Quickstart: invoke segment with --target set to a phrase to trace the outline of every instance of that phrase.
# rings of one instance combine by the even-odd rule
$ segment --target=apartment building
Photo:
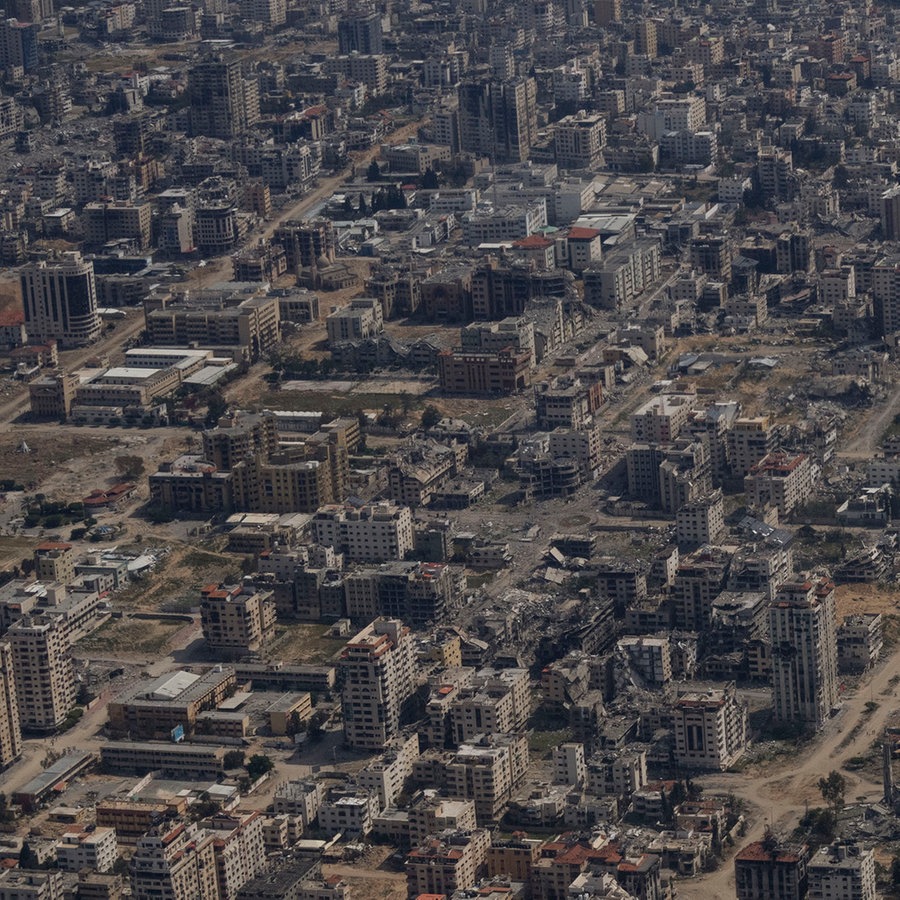
[[[719,488],[711,493],[683,505],[676,511],[676,537],[679,548],[695,548],[716,542],[725,529],[724,506],[723,495]]]
[[[205,832],[212,837],[219,900],[235,900],[240,888],[268,866],[263,839],[263,814],[257,811],[244,813],[217,814],[201,822]]]
[[[379,814],[379,802],[376,796],[352,782],[339,786],[334,786],[327,790],[321,802],[319,810],[319,827],[327,832],[334,834],[342,834],[348,838],[364,839],[372,831],[375,817]]]
[[[883,646],[882,615],[878,613],[865,613],[861,614],[845,616],[837,631],[838,670],[843,674],[858,674],[865,671],[876,663],[880,656]]]
[[[465,832],[475,830],[477,826],[474,803],[470,800],[453,800],[441,797],[433,790],[426,790],[419,799],[409,806],[409,815],[410,843],[412,847],[420,846],[429,836],[448,830]]]
[[[509,395],[523,390],[531,386],[531,374],[532,358],[529,352],[507,348],[496,351],[442,351],[438,357],[439,382],[441,391],[448,394],[493,395]]]
[[[626,636],[619,640],[618,647],[633,668],[648,686],[661,687],[671,681],[672,675],[671,650],[669,638],[663,637]]]
[[[732,474],[736,477],[744,478],[754,466],[776,449],[778,438],[777,430],[770,422],[766,415],[752,418],[742,417],[735,420],[727,433],[728,456]]]
[[[249,361],[254,361],[273,347],[280,338],[280,309],[277,297],[258,296],[243,299],[232,305],[203,306],[184,303],[176,303],[160,308],[145,308],[145,321],[149,344],[156,346],[181,346],[194,343],[200,346],[227,347],[239,348]]]
[[[77,689],[66,624],[61,618],[41,615],[27,615],[13,623],[6,634],[10,645],[20,721],[23,731],[52,731],[59,726],[75,703]]]
[[[674,441],[688,422],[696,397],[692,394],[662,394],[648,400],[631,416],[631,430],[632,438],[635,442],[650,443],[668,443]]]
[[[215,900],[219,898],[213,836],[192,825],[177,823],[168,828],[164,827],[139,839],[130,863],[131,892],[134,900],[159,900],[162,896],[168,900]]]
[[[98,339],[101,333],[101,321],[98,313],[93,263],[82,259],[79,252],[68,252],[54,258],[28,264],[21,270],[20,285],[25,314],[25,323],[30,340],[44,343],[54,340],[63,348],[86,346]]]
[[[370,621],[379,616],[402,619],[417,627],[440,620],[458,606],[460,593],[457,573],[446,564],[437,563],[396,562],[384,564],[375,570],[366,569],[346,574],[343,583],[347,614],[353,621]]]
[[[474,674],[466,686],[459,691],[449,705],[449,711],[453,741],[458,744],[474,740],[479,734],[511,733],[523,730],[530,715],[531,709],[528,670],[512,668],[503,670],[484,669]]]
[[[675,759],[678,765],[688,768],[707,769],[722,771],[728,768],[744,753],[747,743],[747,731],[748,713],[746,705],[737,697],[734,684],[730,683],[723,690],[711,690],[704,693],[691,692],[680,696],[674,706]]]
[[[704,547],[682,558],[677,567],[672,592],[673,601],[672,606],[673,623],[676,628],[703,632],[710,622],[714,602],[725,587],[730,568],[731,552],[717,548]]]
[[[215,428],[204,431],[202,437],[203,458],[214,465],[218,470],[229,471],[239,462],[246,458],[261,454],[266,457],[275,452],[278,446],[277,420],[274,416],[266,413],[256,414],[241,411],[220,420]]]
[[[403,559],[414,546],[411,509],[389,502],[383,502],[359,507],[331,505],[320,508],[314,516],[311,525],[315,542],[344,554],[347,559],[358,562],[380,562]]]
[[[566,742],[554,748],[553,755],[554,783],[580,787],[586,783],[587,773],[584,744],[577,742]]]
[[[151,506],[168,511],[179,511],[186,514],[230,513],[233,508],[233,477],[231,472],[218,471],[216,466],[205,461],[201,456],[184,455],[172,461],[160,463],[160,470],[148,476]]]
[[[188,88],[191,134],[229,140],[242,134],[255,124],[259,117],[259,97],[254,85],[243,79],[240,60],[235,57],[211,56],[191,66],[189,71]]]
[[[118,858],[118,843],[115,829],[108,827],[98,826],[89,831],[66,832],[56,844],[56,855],[59,868],[63,871],[77,873],[84,869],[90,869],[99,872],[107,872],[111,870]]]
[[[412,507],[428,505],[433,495],[453,477],[459,475],[465,465],[468,454],[468,446],[452,440],[449,444],[416,440],[399,448],[388,473],[388,486],[390,498],[397,502]]]
[[[554,137],[556,161],[560,168],[593,170],[602,164],[602,151],[606,141],[606,119],[603,115],[586,113],[582,111],[576,115],[564,117],[557,122],[554,129]]]
[[[808,456],[802,453],[792,454],[782,451],[773,451],[752,467],[744,479],[744,486],[748,502],[760,510],[770,505],[776,508],[781,519],[788,516],[795,507],[806,503],[809,499],[813,485],[813,471],[811,462]]]
[[[550,380],[541,382],[535,385],[535,398],[537,426],[543,429],[552,429],[558,427],[573,429],[583,429],[591,420],[593,415],[603,404],[603,388],[599,372],[585,372],[581,374],[557,376]]]
[[[76,390],[80,384],[80,379],[76,374],[57,371],[37,378],[28,384],[31,417],[36,419],[55,420],[68,420],[75,398]]]
[[[808,900],[874,900],[878,895],[876,888],[876,872],[874,852],[873,848],[865,848],[856,843],[836,841],[829,845],[820,847],[810,859],[807,868],[809,893]]]
[[[510,734],[479,735],[474,741],[460,745],[446,769],[447,793],[454,799],[473,799],[478,823],[484,825],[499,821],[512,794],[526,773],[529,757],[527,736]]]
[[[35,567],[35,577],[42,582],[56,582],[65,585],[75,582],[75,563],[76,555],[72,544],[60,542],[44,541],[35,548],[33,555]]]
[[[310,826],[316,818],[325,788],[324,783],[312,781],[288,781],[282,783],[276,788],[273,800],[274,812],[278,815],[290,815],[299,818],[304,829]]]
[[[271,591],[259,591],[248,585],[219,585],[211,584],[202,588],[200,607],[202,630],[210,650],[217,654],[240,656],[258,652],[274,637],[276,613]]]
[[[377,798],[379,813],[392,805],[404,789],[405,784],[413,770],[413,764],[419,756],[419,736],[417,732],[410,735],[399,735],[388,742],[380,756],[373,760],[355,775],[357,785]]]
[[[13,868],[0,871],[0,900],[61,900],[64,896],[64,879],[62,873],[58,871],[48,871],[42,872]]]
[[[772,649],[773,702],[775,719],[789,724],[801,724],[815,729],[822,728],[838,704],[837,658],[834,585],[825,580],[817,582],[783,583],[769,609],[769,632]]]
[[[0,769],[4,769],[17,759],[21,753],[22,747],[21,729],[12,653],[10,643],[2,642],[0,646]]]
[[[135,203],[123,200],[98,200],[86,203],[82,215],[86,243],[95,247],[101,247],[111,241],[122,239],[130,240],[141,250],[151,247],[151,229],[152,207],[150,203]]]
[[[381,303],[375,298],[354,298],[348,307],[336,310],[326,317],[326,326],[329,346],[343,341],[364,340],[381,333],[384,329],[383,313]]]
[[[774,900],[802,900],[807,897],[809,849],[805,844],[790,846],[781,845],[773,835],[769,834],[764,840],[751,843],[739,851],[735,858],[735,884],[737,900],[758,900],[765,897]]]
[[[484,829],[477,829],[466,832],[443,832],[429,837],[409,853],[405,862],[408,896],[413,898],[425,895],[450,896],[459,891],[475,888],[487,867],[487,853],[491,843],[491,833]]]
[[[344,680],[342,703],[345,741],[352,747],[381,752],[389,739],[398,734],[405,712],[405,707],[414,692],[416,684],[416,669],[412,637],[408,629],[397,619],[377,619],[351,639],[341,653],[340,667]]]

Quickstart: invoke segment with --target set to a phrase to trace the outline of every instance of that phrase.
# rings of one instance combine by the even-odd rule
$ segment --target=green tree
[[[254,782],[267,773],[274,769],[274,763],[269,757],[261,754],[256,754],[251,757],[246,766],[250,780]]]
[[[420,423],[423,429],[428,430],[436,426],[442,417],[441,413],[437,408],[432,405],[427,405],[423,411],[421,416]]]
[[[115,463],[117,474],[131,478],[136,478],[143,474],[145,469],[144,460],[138,455],[123,455],[115,457]]]
[[[377,162],[374,158],[369,165],[367,171],[367,181],[372,182],[376,182],[380,180],[381,176],[381,171]]]
[[[18,861],[19,868],[24,869],[35,869],[39,868],[39,860],[35,851],[33,851],[27,841],[23,841]]]
[[[245,755],[242,750],[231,750],[224,753],[223,766],[226,770],[240,768],[244,765]]]
[[[820,778],[818,782],[818,787],[824,800],[831,806],[835,813],[843,808],[846,786],[846,779],[837,770],[832,770],[827,777]]]
[[[439,187],[439,182],[437,174],[429,166],[422,175],[421,185],[424,190],[437,190]]]
[[[368,216],[368,206],[366,202],[364,194],[362,192],[359,194],[358,209],[358,214],[360,218]]]

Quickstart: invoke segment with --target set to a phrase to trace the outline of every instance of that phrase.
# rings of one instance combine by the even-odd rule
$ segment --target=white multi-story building
[[[752,467],[743,480],[748,502],[760,509],[770,505],[776,508],[780,517],[786,517],[797,506],[806,502],[809,498],[813,483],[813,472],[809,457],[805,454],[799,453],[794,455],[776,451],[769,454]]]
[[[483,203],[473,211],[463,214],[462,219],[463,242],[472,245],[495,242],[512,241],[529,236],[548,224],[546,199],[541,197],[532,200],[525,205],[512,205],[496,208],[491,204]]]
[[[732,765],[745,752],[747,741],[747,706],[737,698],[733,682],[722,690],[684,694],[677,700],[674,709],[675,758],[677,763],[688,768],[723,770]]]
[[[579,787],[585,784],[587,773],[584,748],[584,743],[572,742],[566,742],[553,749],[554,776],[554,782]]]
[[[246,813],[224,814],[214,816],[203,822],[208,834],[212,835],[218,887],[218,897],[222,900],[235,900],[241,887],[266,867],[267,861],[263,837],[263,816],[259,811]]]
[[[332,789],[323,799],[319,812],[319,827],[330,834],[341,834],[348,838],[363,838],[371,832],[375,817],[379,812],[379,802],[375,796],[362,789],[356,789],[351,785],[337,789]]]
[[[877,897],[874,849],[866,849],[855,843],[836,841],[830,845],[819,848],[810,860],[807,868],[809,889],[808,900],[873,900]]]
[[[329,505],[319,508],[311,522],[315,542],[344,554],[348,560],[359,562],[383,562],[389,560],[403,559],[413,547],[413,532],[412,515],[409,508],[388,501],[356,508],[348,506]]]
[[[40,616],[23,616],[10,627],[7,634],[11,647],[20,722],[24,730],[51,731],[60,725],[75,702],[76,690],[75,676],[66,624],[60,617]]]
[[[636,442],[647,443],[670,443],[678,437],[681,430],[687,423],[693,408],[695,397],[691,394],[663,394],[650,399],[632,415],[631,424],[632,439]]]
[[[99,872],[106,872],[112,869],[118,857],[118,843],[115,829],[107,827],[95,827],[93,831],[66,832],[57,844],[56,852],[59,868],[64,871],[77,873],[83,869],[89,869]]]
[[[415,691],[415,657],[409,630],[397,619],[377,619],[348,642],[342,654],[340,665],[344,680],[342,703],[345,740],[349,746],[375,751],[383,750],[388,740],[399,732],[404,706]]]
[[[775,719],[785,723],[804,725],[818,729],[825,724],[838,702],[837,655],[834,585],[825,581],[816,584],[808,582],[782,584],[769,609],[769,628],[772,652],[773,703]]]

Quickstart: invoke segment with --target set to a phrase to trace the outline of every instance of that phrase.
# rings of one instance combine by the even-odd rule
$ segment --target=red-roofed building
[[[735,884],[737,900],[802,900],[807,896],[809,848],[804,844],[792,847],[781,846],[770,834],[762,841],[751,843],[740,851],[735,858]]]
[[[792,454],[782,451],[776,451],[768,454],[750,469],[744,480],[744,485],[748,503],[760,509],[770,505],[776,507],[780,518],[785,518],[797,506],[805,503],[810,495],[813,485],[812,465],[808,456],[802,453]]]
[[[568,267],[575,272],[581,272],[593,263],[599,262],[602,257],[602,234],[598,229],[574,226],[568,230],[565,240],[567,252]]]
[[[513,248],[516,253],[534,261],[538,268],[544,270],[555,268],[555,242],[539,234],[531,234],[513,242]]]
[[[208,585],[201,590],[201,623],[204,636],[212,651],[239,656],[259,651],[274,637],[276,611],[271,591],[258,591],[243,585]]]
[[[95,489],[83,499],[84,507],[91,509],[95,509],[104,508],[113,505],[123,499],[127,499],[132,496],[137,486],[133,483],[119,483],[108,489]]]
[[[482,828],[466,832],[447,832],[431,837],[423,844],[409,853],[406,862],[408,897],[415,898],[423,894],[451,895],[457,890],[474,887],[486,871],[487,852],[491,842],[490,833]]]

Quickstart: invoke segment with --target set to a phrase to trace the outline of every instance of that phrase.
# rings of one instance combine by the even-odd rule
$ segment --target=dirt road
[[[787,835],[803,814],[805,805],[824,805],[817,787],[818,779],[832,770],[838,770],[851,757],[865,755],[882,730],[890,714],[896,709],[900,686],[892,683],[900,665],[900,648],[898,646],[854,695],[846,699],[840,712],[826,727],[811,751],[802,752],[774,764],[771,772],[761,776],[741,774],[714,776],[700,780],[708,792],[726,791],[735,794],[754,808],[753,823],[739,846],[761,839],[768,823],[781,836]],[[689,895],[693,900],[733,900],[735,893],[732,857],[716,872],[690,881]],[[854,774],[842,772],[847,781],[847,800],[852,801],[860,797],[876,801],[882,794],[881,785]],[[871,701],[879,702],[878,709],[871,715],[866,714],[865,705]],[[854,737],[847,739],[858,725],[858,730]]]
[[[838,455],[849,458],[869,458],[879,445],[883,434],[893,422],[896,415],[900,414],[900,391],[894,390],[889,390],[888,395],[882,406],[874,408],[866,418],[857,424],[855,436],[847,442]]]

